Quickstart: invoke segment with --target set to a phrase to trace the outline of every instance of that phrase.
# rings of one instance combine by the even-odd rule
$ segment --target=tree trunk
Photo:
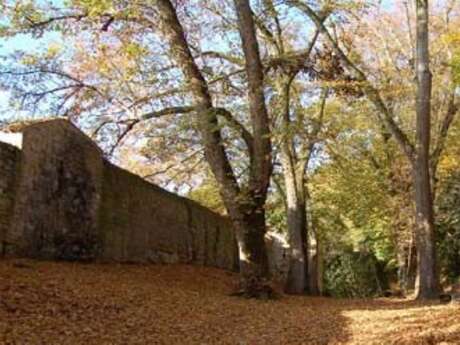
[[[269,282],[270,276],[267,252],[265,242],[266,227],[265,222],[265,211],[260,207],[256,210],[248,210],[244,212],[237,211],[238,214],[230,215],[237,230],[237,238],[239,247],[240,263],[241,289],[240,294],[246,297],[266,298],[270,298],[272,294]]]
[[[287,218],[287,225],[289,249],[289,266],[287,278],[284,289],[285,292],[291,294],[304,294],[308,287],[308,253],[307,226],[304,179],[305,171],[304,165],[297,169],[298,162],[296,158],[294,147],[294,140],[290,132],[290,87],[293,77],[287,77],[279,88],[282,100],[282,111],[283,128],[280,153],[285,189],[285,202]]]
[[[307,267],[304,246],[304,232],[306,235],[306,215],[305,204],[299,197],[299,192],[297,187],[294,163],[290,153],[288,140],[285,137],[281,154],[281,161],[283,169],[283,173],[285,188],[287,223],[289,250],[289,267],[288,274],[284,289],[286,293],[293,294],[304,294],[307,282],[306,275],[306,271]]]
[[[270,134],[263,90],[263,74],[252,17],[248,1],[242,0],[235,0],[237,9],[249,83],[249,102],[253,132],[248,150],[250,158],[250,172],[248,188],[241,188],[228,159],[218,124],[217,113],[214,107],[208,84],[195,61],[173,4],[170,0],[160,0],[156,2],[160,17],[159,27],[169,42],[171,55],[183,72],[187,84],[192,93],[194,104],[198,117],[198,127],[205,153],[205,157],[219,185],[220,192],[236,231],[241,254],[242,294],[251,297],[270,297],[271,290],[268,281],[269,276],[267,254],[264,240],[265,232],[265,215],[264,208],[271,172],[271,149]]]
[[[239,33],[245,58],[245,67],[248,84],[248,97],[253,139],[253,143],[250,154],[250,173],[248,187],[248,199],[251,205],[247,206],[243,221],[239,226],[239,234],[242,258],[243,287],[248,297],[270,297],[272,291],[268,283],[269,277],[269,269],[265,243],[265,202],[272,172],[271,141],[268,112],[266,106],[264,88],[264,72],[260,56],[253,15],[250,5],[249,0],[233,0],[237,16]]]
[[[416,63],[417,79],[416,122],[416,133],[415,158],[413,162],[413,168],[416,210],[416,229],[417,259],[417,275],[416,294],[418,299],[438,298],[439,292],[439,286],[436,263],[435,233],[431,187],[429,159],[430,132],[431,126],[431,92],[432,78],[429,66],[428,8],[428,0],[415,0],[417,15],[417,59]]]
[[[324,290],[323,287],[324,263],[324,254],[323,245],[317,224],[316,220],[313,216],[312,209],[312,205],[310,204],[309,212],[306,220],[310,219],[309,225],[308,258],[308,263],[309,293],[312,295],[321,296]],[[307,188],[307,195],[309,194]]]
[[[307,237],[305,204],[297,201],[291,205],[288,200],[287,220],[288,230],[288,240],[290,248],[289,267],[287,279],[285,287],[285,292],[291,294],[303,294],[306,292],[308,285],[308,280],[307,271],[308,267],[307,262],[308,258],[306,252]]]

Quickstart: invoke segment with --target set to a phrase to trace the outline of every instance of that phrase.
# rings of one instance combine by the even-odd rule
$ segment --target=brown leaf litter
[[[0,265],[0,344],[60,345],[71,344],[99,345],[120,344],[220,344],[250,345],[303,344],[443,344],[460,344],[460,307],[456,305],[444,305],[393,299],[363,300],[342,300],[323,298],[283,296],[280,300],[270,301],[248,300],[230,296],[238,275],[216,269],[183,265],[133,265],[60,263],[25,260],[1,260]]]

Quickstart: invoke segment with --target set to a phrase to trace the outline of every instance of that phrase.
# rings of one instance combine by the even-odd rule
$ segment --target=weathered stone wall
[[[156,262],[188,262],[225,268],[231,268],[237,265],[236,260],[236,247],[232,230],[229,220],[214,213],[192,201],[175,195],[147,182],[132,174],[105,162],[100,217],[99,221],[101,234],[104,244],[103,258],[119,261]]]
[[[234,269],[238,266],[236,243],[230,222],[227,218],[218,215],[190,200],[177,196],[149,183],[137,176],[114,166],[102,158],[102,154],[96,145],[73,125],[63,119],[34,124],[23,131],[23,147],[15,198],[13,219],[5,237],[8,244],[7,252],[11,254],[50,259],[83,260],[100,260],[124,262],[187,262],[230,269]]]
[[[63,119],[36,124],[26,128],[23,133],[23,146],[21,158],[21,171],[15,201],[13,221],[7,242],[14,244],[13,253],[51,259],[90,259],[98,257],[100,249],[100,239],[97,238],[98,216],[103,170],[102,156],[98,147],[75,127]]]
[[[5,143],[0,142],[0,253],[4,253],[5,249],[5,239],[8,228],[9,229],[12,218],[16,183],[16,178],[19,173],[19,168],[20,150],[15,147]]]

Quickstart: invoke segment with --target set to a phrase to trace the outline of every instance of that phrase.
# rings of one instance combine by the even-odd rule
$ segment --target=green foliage
[[[187,197],[212,210],[216,212],[221,214],[225,214],[226,210],[219,192],[219,188],[214,178],[209,177],[201,183],[202,184],[188,193]]]
[[[442,273],[449,283],[455,283],[460,277],[460,172],[456,172],[447,180],[439,194],[437,201],[437,240],[439,256],[441,261]]]
[[[453,72],[454,77],[454,81],[456,84],[460,84],[460,51],[457,51],[454,55],[451,61]]]
[[[453,48],[449,63],[452,70],[453,78],[454,83],[458,85],[460,84],[460,50],[459,46],[460,42],[460,33],[457,31],[455,31],[443,36],[442,40],[446,45],[450,44],[455,48]]]
[[[345,298],[358,298],[379,296],[386,287],[384,276],[381,272],[381,265],[374,255],[357,252],[348,250],[329,259],[326,265],[325,277],[325,285],[326,293],[334,297]]]
[[[74,3],[74,5],[78,6],[86,10],[89,16],[93,16],[94,17],[105,14],[110,13],[113,9],[113,1],[111,0],[76,0],[72,2]]]

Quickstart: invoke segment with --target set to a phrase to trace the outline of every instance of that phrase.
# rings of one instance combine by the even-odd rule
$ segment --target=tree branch
[[[203,51],[205,52],[201,52],[200,56],[203,57],[208,57],[212,58],[225,60],[233,64],[239,65],[240,66],[244,66],[244,60],[238,57],[216,51]]]
[[[355,75],[356,79],[362,83],[361,87],[363,91],[376,108],[378,118],[385,124],[396,140],[410,161],[413,162],[415,157],[415,150],[413,145],[405,133],[401,129],[395,121],[392,111],[386,106],[379,92],[370,82],[367,78],[366,74],[350,60],[340,47],[336,40],[332,36],[317,13],[306,3],[298,0],[287,0],[286,2],[294,6],[307,15],[314,23],[319,31],[324,35],[331,45],[334,51],[349,70]]]
[[[237,120],[235,118],[229,111],[224,108],[215,108],[217,115],[222,116],[229,124],[231,126],[235,129],[241,133],[242,137],[246,144],[250,155],[251,157],[254,153],[254,139],[251,133],[247,130],[245,126]]]
[[[441,124],[437,138],[436,144],[432,153],[430,161],[432,177],[435,182],[436,180],[436,174],[439,161],[442,153],[444,149],[449,129],[455,117],[459,110],[459,105],[455,99],[455,89],[450,94],[446,113]]]
[[[143,114],[140,118],[139,121],[152,119],[152,118],[156,118],[167,115],[171,115],[189,113],[194,111],[198,108],[194,106],[178,106],[176,107],[170,107],[162,109],[158,111],[154,111]]]

